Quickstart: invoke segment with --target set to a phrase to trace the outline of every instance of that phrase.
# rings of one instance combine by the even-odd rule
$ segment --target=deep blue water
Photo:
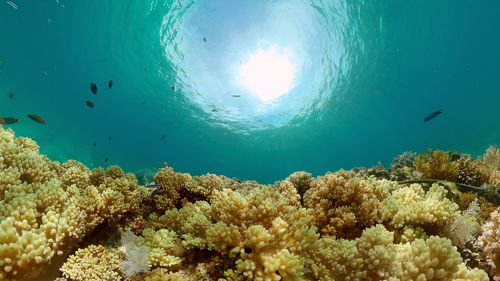
[[[342,168],[375,165],[380,160],[386,167],[397,154],[409,150],[421,153],[430,148],[458,151],[478,156],[491,144],[500,144],[500,38],[498,31],[499,1],[354,1],[241,1],[228,0],[174,1],[65,0],[29,1],[15,0],[18,10],[2,0],[0,6],[0,116],[21,118],[21,123],[10,125],[18,135],[34,138],[41,147],[41,152],[58,161],[76,159],[91,167],[116,164],[131,172],[146,168],[157,169],[165,161],[179,171],[195,174],[212,173],[270,183],[298,170],[304,170],[316,175]],[[257,53],[276,53],[294,66],[293,79],[283,95],[273,99],[259,98],[259,94],[279,85],[275,78],[286,72],[267,66],[257,72],[273,81],[246,83],[242,74]],[[37,124],[25,116],[31,113],[39,114],[47,121],[45,125]],[[428,122],[423,122],[424,117],[439,108],[445,112]],[[90,81],[98,85],[97,95],[93,95],[89,88]],[[84,105],[87,100],[94,102],[94,109]],[[109,79],[114,81],[113,89],[106,88]],[[9,89],[15,94],[9,99]]]

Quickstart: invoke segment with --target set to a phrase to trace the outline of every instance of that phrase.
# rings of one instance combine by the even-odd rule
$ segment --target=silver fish
[[[7,1],[5,2],[13,8],[17,10],[18,8],[17,4],[13,3],[15,2],[9,1]]]

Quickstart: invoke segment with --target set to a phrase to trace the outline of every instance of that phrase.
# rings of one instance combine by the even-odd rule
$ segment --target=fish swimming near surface
[[[165,135],[161,137],[161,140],[164,140],[166,136]]]
[[[33,120],[39,123],[44,124],[45,124],[45,121],[39,116],[35,114],[29,114],[28,117]]]
[[[91,81],[90,86],[91,92],[94,94],[96,94],[98,89],[97,88],[96,84],[92,82]]]
[[[230,96],[235,97],[240,97],[240,95],[238,94],[233,94]]]
[[[206,39],[207,38],[203,37],[203,40],[206,44]]]
[[[171,87],[174,92],[175,90],[175,86],[173,86]]]
[[[0,120],[0,123],[3,124],[14,124],[20,122],[21,120],[16,118],[8,117],[0,117],[3,120]]]
[[[88,107],[93,108],[94,107],[94,103],[90,101],[87,101],[85,102]]]
[[[434,112],[433,112],[426,117],[424,118],[424,122],[430,121],[430,120],[434,118],[438,115],[444,112],[442,111],[444,110],[439,109],[441,110],[438,110]]]
[[[17,4],[13,3],[15,2],[9,1],[7,1],[5,2],[13,8],[17,10],[18,8]]]
[[[111,89],[113,85],[113,81],[111,80],[109,80],[108,83],[108,88]]]

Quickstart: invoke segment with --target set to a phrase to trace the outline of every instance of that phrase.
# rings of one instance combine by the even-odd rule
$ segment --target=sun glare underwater
[[[155,170],[166,162],[178,170],[196,174],[213,173],[271,183],[299,169],[320,175],[328,170],[374,165],[379,161],[388,166],[394,156],[403,151],[423,152],[429,147],[461,151],[478,155],[489,145],[499,143],[500,100],[498,79],[499,39],[494,36],[494,15],[471,4],[447,1],[425,5],[420,3],[352,1],[134,1],[53,1],[6,1],[0,8],[2,43],[0,49],[1,116],[19,118],[22,122],[4,125],[13,128],[18,135],[34,138],[41,145],[41,152],[56,160],[76,159],[91,167],[118,165],[128,171]],[[43,126],[25,117],[33,112],[47,121]],[[424,117],[441,108],[444,112],[429,122],[423,122]],[[487,1],[491,11],[499,7],[495,1]],[[468,11],[482,14],[480,18],[469,16]],[[89,89],[89,83],[95,83],[96,94]],[[454,13],[449,12],[447,3],[454,6]]]

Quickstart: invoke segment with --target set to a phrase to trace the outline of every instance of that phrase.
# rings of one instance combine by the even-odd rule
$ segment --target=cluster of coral
[[[209,174],[198,176],[175,172],[171,167],[160,168],[154,177],[155,188],[140,187],[132,174],[125,174],[117,167],[90,170],[80,163],[71,161],[61,164],[39,154],[37,144],[29,138],[15,137],[13,131],[0,129],[0,280],[216,280],[220,281],[377,280],[500,280],[500,209],[497,201],[500,182],[500,149],[491,146],[479,160],[466,155],[434,151],[424,154],[404,153],[396,158],[389,171],[380,166],[369,169],[342,170],[316,177],[306,172],[297,172],[271,186]]]

